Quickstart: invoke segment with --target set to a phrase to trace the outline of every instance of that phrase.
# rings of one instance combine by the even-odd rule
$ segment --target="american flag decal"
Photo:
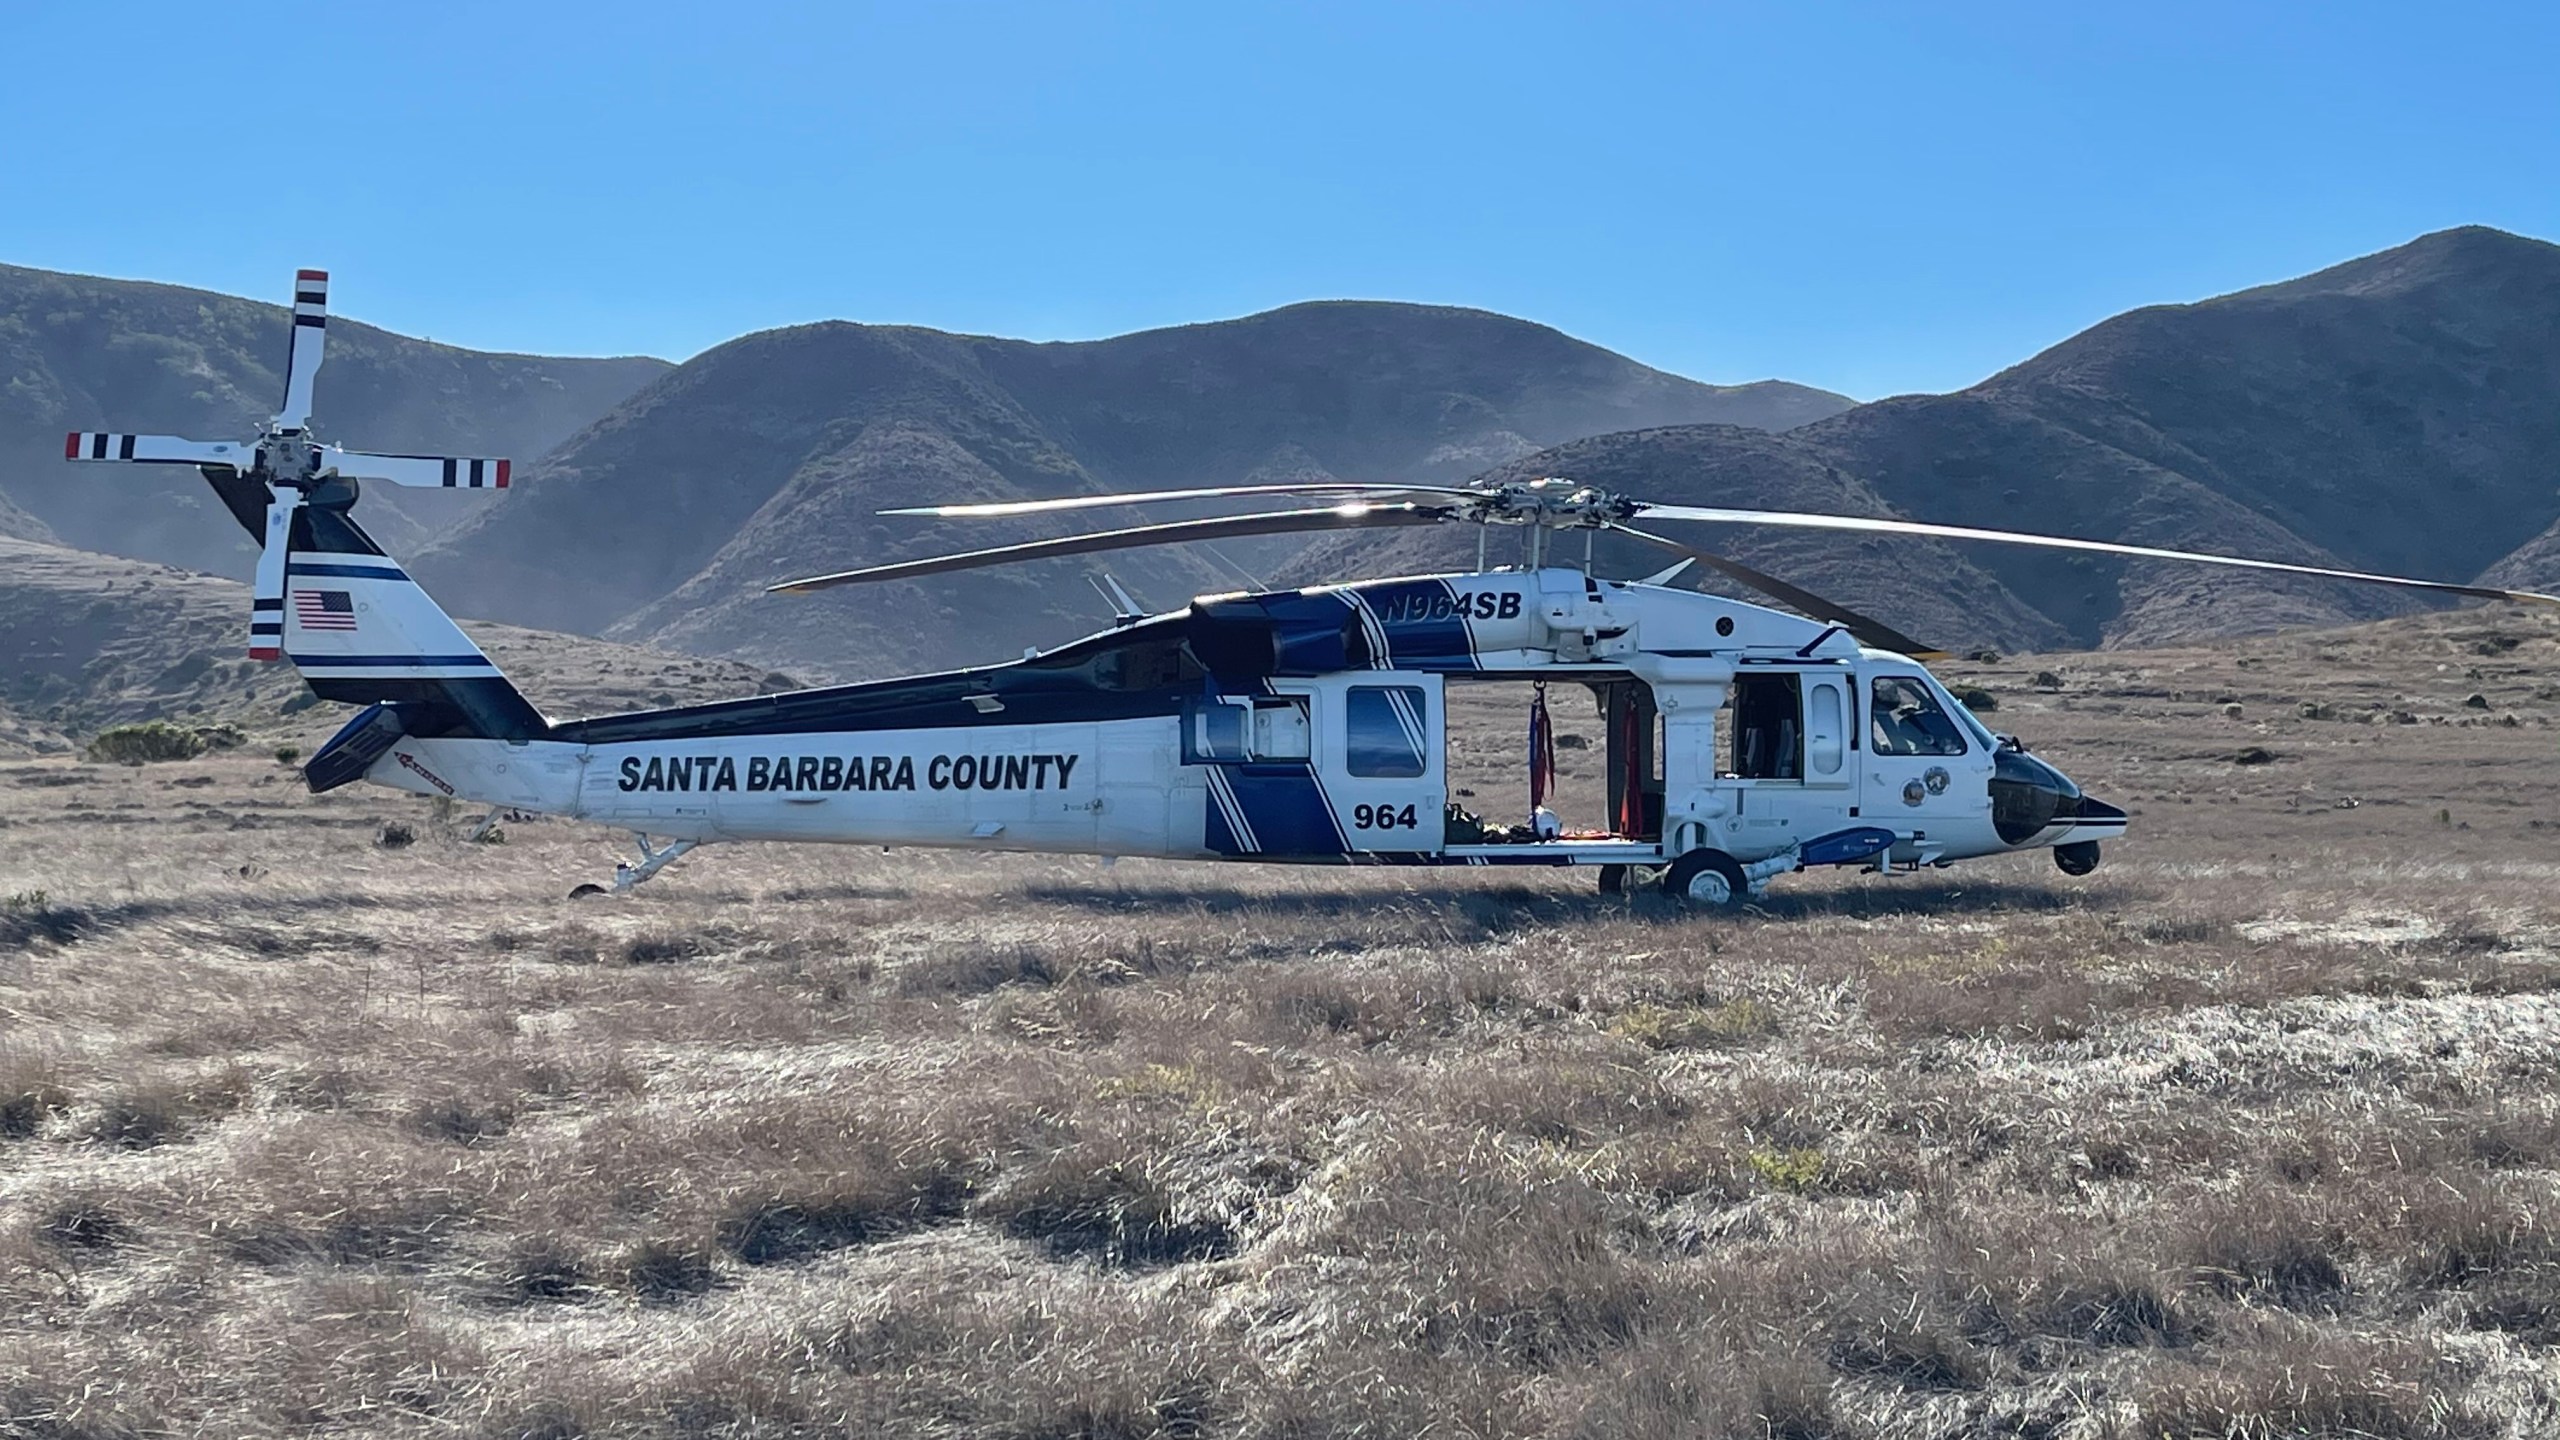
[[[296,590],[291,593],[297,625],[304,630],[353,631],[358,628],[350,593],[338,590]]]

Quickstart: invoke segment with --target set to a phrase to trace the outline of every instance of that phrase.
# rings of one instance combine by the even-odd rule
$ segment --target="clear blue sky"
[[[341,314],[480,348],[686,356],[747,330],[833,316],[1039,338],[1082,338],[1346,295],[1469,304],[1529,317],[1701,380],[1784,376],[1865,397],[1963,386],[2119,309],[2271,281],[2461,222],[2560,237],[2560,7],[2544,5],[1950,4],[1426,5],[724,4],[97,4],[19,0],[1,6],[0,260],[281,298],[296,265],[331,268]]]

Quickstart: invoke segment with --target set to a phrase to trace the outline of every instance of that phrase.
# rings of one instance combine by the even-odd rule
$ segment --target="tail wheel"
[[[1667,896],[1696,906],[1738,911],[1750,902],[1751,895],[1740,865],[1730,856],[1715,849],[1692,850],[1679,856],[1664,873],[1660,885]]]

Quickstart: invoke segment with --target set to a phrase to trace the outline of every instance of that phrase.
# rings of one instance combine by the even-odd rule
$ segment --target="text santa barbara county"
[[[915,791],[920,773],[916,757],[856,756],[752,756],[741,767],[734,756],[625,757],[620,766],[619,790],[694,792],[731,791]],[[1064,790],[1080,756],[1072,754],[1004,755],[933,755],[921,768],[925,786],[934,790]]]

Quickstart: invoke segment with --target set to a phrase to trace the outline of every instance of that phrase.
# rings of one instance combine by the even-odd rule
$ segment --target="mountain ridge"
[[[415,571],[442,592],[475,597],[495,617],[844,672],[894,664],[913,651],[917,616],[929,617],[951,650],[997,654],[1082,632],[1104,618],[1073,565],[894,587],[858,601],[838,594],[774,602],[760,594],[770,582],[866,560],[1061,532],[1063,521],[986,526],[879,519],[888,506],[1226,483],[1275,477],[1454,481],[1558,439],[1669,420],[1728,416],[1784,425],[1852,402],[1785,382],[1717,387],[1661,372],[1549,328],[1479,310],[1385,302],[1327,301],[1095,341],[1032,342],[836,320],[755,333],[698,355],[532,468],[517,494],[415,557]],[[1114,557],[1114,570],[1140,594],[1169,603],[1284,558],[1287,547],[1238,545],[1216,558],[1167,552]],[[549,566],[562,582],[541,590],[523,583]]]
[[[2547,457],[2560,454],[2560,246],[2477,226],[2440,232],[2290,280],[2183,304],[2144,307],[2107,319],[1960,392],[1883,399],[1789,430],[1784,464],[1756,439],[1708,432],[1620,438],[1608,461],[1621,489],[1648,498],[1687,499],[1685,475],[1710,461],[1765,488],[1803,458],[1863,482],[1881,514],[2421,576],[2526,586],[2560,584],[2560,500]],[[1968,561],[2076,646],[2130,646],[2387,618],[2428,604],[2409,592],[2193,565],[1981,544],[1962,548]],[[1933,631],[1932,576],[1950,573],[1922,541],[1826,537],[1798,545],[1788,569],[1751,558],[1777,553],[1766,538],[1718,527],[1665,527],[1845,602],[1861,594],[1880,619],[1944,643],[2050,643],[1984,609],[1980,626]],[[1403,538],[1337,544],[1327,558],[1354,571],[1412,559]],[[1552,452],[1520,462],[1528,470],[1571,466],[1571,453]],[[1877,593],[1875,574],[1903,577],[1903,594]]]
[[[0,500],[31,514],[51,535],[84,548],[203,570],[245,573],[250,546],[193,472],[181,466],[79,471],[61,461],[62,433],[86,428],[242,440],[256,433],[274,410],[289,349],[286,306],[182,286],[0,265]],[[316,387],[315,432],[356,449],[531,459],[673,368],[654,357],[553,357],[477,351],[404,336],[340,315],[331,316],[326,363]],[[477,505],[481,497],[381,487],[367,497],[365,517],[395,548],[414,548]]]
[[[1468,307],[1330,300],[1098,340],[1034,342],[836,319],[748,334],[650,375],[521,469],[522,487],[434,534],[376,492],[364,515],[455,611],[839,676],[998,656],[1093,629],[1106,615],[1085,584],[1099,562],[1058,562],[782,600],[763,587],[802,574],[1100,527],[1083,515],[978,523],[879,517],[887,506],[1297,479],[1438,482],[1568,473],[1651,499],[1889,515],[2527,587],[2560,585],[2560,498],[2546,458],[2560,452],[2560,245],[2471,225],[2229,295],[2127,310],[1957,392],[1857,403],[1782,381],[1715,387],[1668,374],[1547,327]],[[2426,603],[2406,593],[2211,567],[1906,539],[1666,527],[1944,645],[2125,646],[2386,618]],[[1144,601],[1163,607],[1202,591],[1473,564],[1473,536],[1403,532],[1124,552],[1107,564]],[[77,543],[139,503],[61,521],[41,503],[15,511],[0,462],[0,531]],[[1603,547],[1607,564],[1641,574],[1660,567],[1653,553]],[[28,326],[0,304],[0,364]],[[168,347],[130,343],[165,389]],[[1198,509],[1162,505],[1103,524],[1182,518]]]

